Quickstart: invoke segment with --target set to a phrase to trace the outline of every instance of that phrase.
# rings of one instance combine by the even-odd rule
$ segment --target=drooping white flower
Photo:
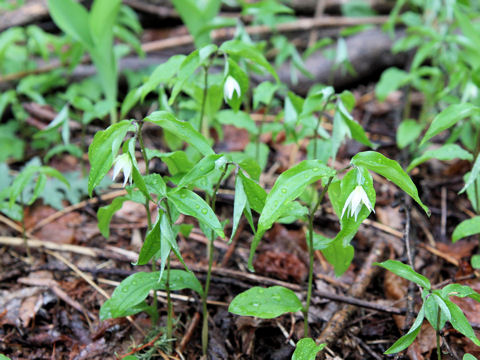
[[[228,75],[224,85],[224,96],[225,102],[227,102],[233,98],[234,91],[235,93],[236,91],[238,97],[242,96],[241,95],[241,91],[239,83],[230,75]]]
[[[371,211],[375,212],[371,203],[365,191],[361,185],[357,185],[348,197],[346,201],[342,211],[341,217],[342,219],[346,211],[348,216],[354,216],[356,221],[359,213],[364,205]]]
[[[115,179],[122,170],[124,177],[124,181],[123,186],[124,188],[127,182],[128,181],[131,185],[132,181],[132,169],[133,165],[129,155],[126,153],[119,155],[114,161],[114,167],[112,180],[116,180]]]

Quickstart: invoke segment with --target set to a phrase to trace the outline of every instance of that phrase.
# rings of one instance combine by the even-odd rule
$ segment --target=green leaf
[[[368,138],[364,130],[361,125],[354,120],[352,116],[345,107],[342,101],[339,99],[337,102],[336,109],[341,115],[346,124],[350,131],[352,138],[364,145],[373,148],[375,147]]]
[[[93,47],[93,40],[90,33],[89,24],[89,17],[88,13],[84,7],[78,3],[72,0],[48,0],[48,4],[49,12],[56,25],[67,34],[83,44],[85,47]]]
[[[458,225],[455,229],[452,235],[452,242],[455,242],[460,239],[466,237],[474,235],[480,233],[480,216],[476,216],[476,217],[469,219],[465,220]]]
[[[264,208],[267,195],[266,191],[257,183],[251,179],[247,177],[241,172],[239,172],[239,175],[242,179],[242,184],[244,188],[247,198],[249,206],[258,213],[260,214]]]
[[[179,187],[184,187],[192,185],[195,181],[205,176],[209,173],[215,169],[215,165],[216,161],[222,157],[222,155],[215,154],[211,154],[206,156],[202,159],[186,174],[185,174],[177,185]]]
[[[405,71],[399,69],[395,67],[392,67],[385,70],[382,74],[380,80],[377,84],[375,88],[375,93],[377,97],[380,101],[384,101],[390,93],[398,89],[407,83],[409,79],[409,74]]]
[[[275,93],[278,89],[278,84],[274,84],[268,81],[264,81],[255,88],[253,92],[253,106],[256,110],[261,103],[266,106],[270,106],[273,99]]]
[[[146,234],[144,243],[141,248],[137,261],[134,265],[144,265],[148,263],[156,253],[160,250],[161,244],[160,222],[158,218],[151,230]],[[162,275],[163,269],[165,263],[162,258],[162,269],[159,274]],[[168,256],[170,248],[169,246],[167,253],[167,257]]]
[[[2,354],[0,354],[0,360],[12,360],[10,358]]]
[[[267,197],[258,222],[258,231],[251,245],[249,260],[249,269],[253,270],[252,262],[255,251],[263,235],[273,224],[277,220],[281,214],[279,211],[285,204],[291,202],[301,195],[307,186],[323,178],[333,177],[336,172],[317,160],[305,160],[284,172],[278,177],[272,189]]]
[[[480,302],[480,294],[478,293],[468,286],[459,284],[450,284],[446,286],[441,290],[442,296],[446,298],[450,296],[454,296],[462,298],[464,297],[468,297],[478,302]]]
[[[434,293],[430,293],[426,298],[425,303],[424,301],[425,313],[426,317],[429,322],[434,329],[441,329],[445,326],[446,321],[451,319],[451,315],[449,310],[444,301],[438,294]],[[440,324],[437,324],[438,320],[438,312],[440,309]]]
[[[90,31],[92,39],[97,46],[100,45],[112,44],[113,38],[113,28],[116,21],[117,15],[120,9],[121,0],[95,0],[90,10],[89,23]],[[71,14],[69,18],[72,18]]]
[[[445,109],[434,118],[431,124],[424,137],[420,143],[421,146],[427,141],[441,132],[449,128],[454,125],[459,121],[466,118],[479,113],[479,108],[476,106],[469,103],[463,103],[461,104],[457,104],[451,105]]]
[[[255,135],[259,133],[257,126],[253,120],[250,115],[242,111],[238,111],[236,112],[232,110],[221,110],[216,114],[216,118],[221,124],[226,125],[232,125],[238,128],[243,128],[247,130],[251,134]]]
[[[335,274],[337,277],[342,275],[349,267],[354,256],[354,249],[352,245],[343,245],[343,239],[334,239],[330,245],[326,248],[321,250],[326,259],[334,268]]]
[[[388,260],[381,263],[374,263],[374,264],[382,267],[390,271],[399,276],[415,283],[425,289],[430,289],[431,287],[430,281],[424,276],[415,272],[411,267],[398,261],[394,260]]]
[[[229,305],[228,311],[234,314],[242,316],[253,316],[265,319],[269,319],[274,318],[286,313],[292,312],[296,312],[303,309],[301,302],[292,290],[279,286],[275,286],[267,288],[254,287],[236,296]]]
[[[480,156],[477,156],[474,163],[471,171],[469,174],[468,179],[465,184],[463,188],[460,190],[459,194],[465,192],[467,188],[471,186],[478,178],[480,174]]]
[[[92,196],[93,189],[99,184],[110,169],[117,154],[123,140],[127,132],[133,130],[131,123],[127,119],[110,126],[105,130],[96,133],[88,151],[89,159],[91,166],[88,183],[88,191],[90,196]]]
[[[145,300],[151,290],[166,290],[166,277],[159,281],[159,271],[156,272],[139,272],[131,275],[121,282],[117,288],[113,292],[112,297],[103,304],[100,310],[100,318],[103,320],[110,318],[116,318],[126,316],[127,311],[131,308]],[[201,295],[204,292],[200,283],[193,273],[188,272],[181,270],[170,270],[170,277],[169,286],[170,290],[174,290],[190,289],[195,291]]]
[[[472,268],[476,269],[480,269],[480,255],[473,255],[471,258],[471,264]]]
[[[147,191],[147,193],[152,193],[157,195],[161,198],[165,197],[167,192],[167,188],[165,182],[160,174],[154,173],[155,174],[150,174],[143,177]]]
[[[157,111],[147,116],[144,120],[155,124],[172,133],[194,147],[205,156],[215,154],[205,137],[193,128],[190,123],[178,120],[170,113],[163,111]]]
[[[473,155],[456,144],[446,144],[437,149],[428,150],[423,154],[419,157],[413,159],[407,169],[407,172],[411,171],[414,168],[424,162],[429,160],[433,158],[444,161],[452,160],[458,158],[462,160],[467,160],[471,161],[473,159]]]
[[[58,179],[68,186],[68,182],[62,174],[57,170],[48,166],[27,165],[19,174],[15,179],[12,184],[10,188],[10,197],[9,206],[12,207],[16,201],[20,200],[19,197],[22,192],[25,188],[34,178],[35,174],[39,173],[33,195],[29,202],[30,204],[34,202],[40,193],[43,189],[46,183],[46,176],[54,177]]]
[[[408,119],[403,121],[402,121],[397,130],[396,137],[396,141],[399,148],[402,149],[415,141],[420,135],[424,127],[415,120]]]
[[[169,250],[172,249],[178,260],[182,263],[184,267],[188,270],[187,266],[184,261],[177,243],[176,240],[176,236],[173,231],[172,227],[167,215],[164,213],[160,221],[161,243],[161,253],[163,254],[167,252],[162,250],[167,247]],[[162,276],[162,272],[166,263],[167,258],[165,255],[162,259],[162,265],[160,274],[160,278]]]
[[[108,239],[110,231],[109,226],[112,218],[115,213],[122,207],[124,202],[129,199],[126,197],[117,197],[108,205],[99,208],[97,213],[98,223],[98,227],[102,235]]]
[[[223,228],[215,214],[210,207],[200,196],[193,192],[184,188],[178,190],[172,191],[168,193],[168,199],[173,202],[178,211],[186,215],[193,216],[216,232],[216,234],[222,238],[226,237],[224,236]]]
[[[396,161],[387,158],[383,155],[377,152],[371,151],[364,152],[361,152],[354,156],[351,162],[353,165],[362,166],[381,175],[394,183],[415,200],[423,209],[430,216],[430,211],[419,198],[417,189],[415,185],[408,175]]]
[[[415,339],[419,332],[425,316],[425,308],[423,303],[422,306],[413,324],[408,333],[403,336],[394,343],[384,354],[393,354],[401,351],[408,347]]]
[[[445,299],[444,300],[451,314],[451,318],[450,322],[454,328],[468,338],[475,344],[480,347],[480,340],[476,336],[468,320],[465,316],[461,309],[456,304],[449,300]]]
[[[195,72],[196,70],[201,64],[198,50],[196,50],[190,54],[184,59],[179,68],[176,80],[169,99],[169,105],[173,104],[176,98],[185,85],[189,79]]]
[[[478,359],[474,356],[468,353],[466,353],[465,355],[464,353],[462,360],[476,360]]]
[[[297,344],[291,360],[315,360],[317,353],[321,351],[327,344],[323,344],[317,345],[313,339],[309,338],[304,338],[299,340]]]
[[[231,40],[225,42],[221,45],[219,50],[223,51],[229,55],[234,55],[249,60],[253,63],[262,66],[266,70],[274,77],[277,82],[281,82],[275,70],[266,59],[260,51],[253,46],[239,40]]]
[[[247,198],[243,184],[242,177],[240,176],[236,176],[235,185],[235,190],[234,205],[232,221],[232,231],[230,237],[230,241],[232,241],[234,237],[243,212],[247,204]]]

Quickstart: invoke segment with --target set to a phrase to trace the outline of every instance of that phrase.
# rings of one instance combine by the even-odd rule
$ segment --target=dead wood
[[[386,248],[384,241],[377,241],[371,250],[369,255],[365,261],[351,288],[347,293],[348,296],[359,298],[363,296],[368,286],[379,268],[371,265],[374,263],[381,260],[384,255]],[[347,326],[346,324],[357,309],[354,305],[346,305],[341,308],[341,310],[335,313],[317,339],[317,343],[326,343],[328,346],[341,338],[342,333],[346,330]]]
[[[290,73],[290,63],[286,63],[278,70],[278,74],[282,82],[287,84],[291,90],[304,96],[312,86],[317,83],[330,84],[338,88],[342,88],[369,78],[378,77],[384,69],[393,66],[402,66],[405,62],[405,54],[391,54],[391,47],[394,40],[381,30],[376,28],[357,34],[346,39],[349,59],[357,74],[349,74],[341,68],[338,69],[332,74],[334,62],[328,59],[323,55],[323,51],[316,52],[305,60],[305,65],[308,71],[313,75],[312,79],[308,78],[302,74],[298,74],[298,82],[294,84],[291,80]],[[395,39],[403,36],[404,32],[400,30],[395,33]],[[267,79],[264,77],[255,77],[258,82]],[[333,45],[330,49],[334,49]]]
[[[10,27],[26,25],[44,18],[48,16],[48,9],[46,0],[26,0],[25,4],[17,9],[10,11],[0,12],[0,32]]]

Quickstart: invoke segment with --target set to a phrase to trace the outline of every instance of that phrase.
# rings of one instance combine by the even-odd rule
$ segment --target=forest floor
[[[142,205],[127,201],[112,220],[110,237],[106,240],[98,231],[96,210],[124,192],[120,186],[114,184],[100,193],[77,204],[64,203],[65,209],[58,211],[38,201],[26,209],[25,216],[30,256],[26,252],[20,226],[2,216],[0,220],[0,352],[14,359],[82,359],[121,358],[128,354],[179,359],[198,359],[201,353],[201,301],[189,291],[177,291],[173,297],[176,341],[172,355],[165,355],[170,344],[156,334],[163,334],[164,323],[149,333],[152,324],[145,313],[128,318],[99,321],[99,308],[119,282],[134,272],[150,270],[148,266],[134,266],[147,225],[146,214]],[[329,343],[322,355],[329,359],[382,359],[384,351],[405,332],[405,316],[413,316],[405,309],[409,283],[371,264],[389,258],[406,259],[405,244],[406,237],[415,255],[415,265],[435,286],[455,282],[466,284],[480,292],[480,280],[468,261],[477,250],[479,242],[474,239],[451,242],[450,237],[455,226],[472,215],[467,199],[458,195],[468,163],[459,160],[446,163],[430,161],[411,173],[422,199],[432,212],[430,219],[419,208],[405,200],[395,185],[378,176],[374,177],[377,199],[375,211],[360,228],[352,243],[355,249],[354,261],[345,274],[337,278],[320,252],[316,251],[314,290],[310,312],[311,337]],[[210,359],[290,359],[294,349],[293,344],[303,336],[303,316],[299,313],[268,320],[233,315],[226,310],[235,295],[253,286],[283,285],[305,298],[308,269],[308,254],[305,239],[305,224],[296,222],[288,225],[277,224],[265,234],[254,260],[255,273],[248,272],[246,265],[253,234],[243,222],[232,243],[216,239],[212,284],[209,296],[210,333],[209,354]],[[396,147],[396,129],[402,105],[401,92],[394,93],[381,104],[374,97],[375,77],[356,82],[350,89],[357,99],[354,117],[379,146],[378,151],[401,162],[406,155]],[[279,174],[306,157],[306,144],[283,144],[281,132],[276,138],[266,133],[262,139],[270,149],[269,161],[260,181],[269,190]],[[195,225],[189,238],[179,237],[179,246],[187,265],[203,283],[207,272],[206,239],[193,218],[183,217],[182,221]],[[429,325],[424,324],[417,340],[403,356],[412,359],[435,359],[436,333]],[[244,130],[226,125],[223,139],[217,139],[214,148],[223,151],[243,150],[249,141],[249,134]],[[468,340],[448,326],[442,334],[454,354],[471,353],[479,357],[480,351]],[[222,185],[218,198],[217,214],[221,220],[232,219],[234,183],[228,178]],[[318,211],[314,224],[316,231],[328,236],[338,232],[338,222],[331,207],[326,205]],[[461,306],[475,329],[480,329],[480,305],[467,297],[454,301]],[[81,163],[72,156],[53,157],[49,165],[63,172],[81,171]],[[352,140],[340,148],[335,167],[342,168],[355,153],[367,149]],[[146,128],[144,141],[155,148],[165,148],[158,131]],[[158,292],[162,320],[166,311],[165,293]],[[90,140],[98,127],[87,128],[87,136]],[[151,169],[164,171],[160,164],[152,162]],[[172,260],[172,268],[181,268],[181,264]],[[77,141],[82,134],[75,130],[73,135]]]

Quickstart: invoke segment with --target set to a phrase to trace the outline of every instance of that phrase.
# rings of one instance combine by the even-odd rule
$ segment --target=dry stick
[[[373,263],[381,260],[384,255],[386,247],[385,243],[382,241],[377,241],[374,245],[356,278],[354,283],[347,294],[354,297],[362,297],[378,269],[378,267],[372,267]],[[346,305],[341,310],[336,312],[330,320],[320,335],[317,339],[317,343],[326,343],[328,345],[332,344],[339,339],[346,327],[345,325],[356,310],[356,307],[352,305]]]
[[[234,252],[239,239],[244,227],[245,223],[244,221],[241,221],[237,229],[237,231],[224,256],[221,262],[221,267],[226,267],[230,259],[230,258]]]
[[[315,19],[307,18],[303,18],[293,22],[277,25],[276,30],[280,32],[299,31],[306,31],[313,28],[328,27],[337,27],[370,24],[383,24],[388,20],[388,16],[362,17],[362,18],[331,16]],[[146,53],[193,44],[193,37],[190,35],[184,35],[155,41],[142,44],[142,48]],[[56,62],[36,69],[0,76],[0,84],[20,79],[28,75],[44,73],[53,70],[62,66],[62,62]],[[236,28],[226,28],[212,31],[212,39],[217,40],[232,38],[236,32]],[[246,32],[251,35],[271,34],[272,30],[269,26],[260,26],[250,26],[246,27]],[[88,61],[88,58],[83,58],[82,62]]]
[[[45,252],[53,256],[62,262],[70,268],[78,275],[83,279],[98,292],[106,298],[110,300],[110,295],[101,288],[88,276],[84,273],[75,265],[59,254],[45,249]],[[127,320],[144,336],[146,335],[142,328],[135,322],[131,316],[127,316]]]
[[[181,341],[177,350],[178,352],[182,353],[185,349],[187,345],[190,341],[193,335],[194,331],[198,325],[201,319],[201,316],[199,312],[195,312],[195,313],[188,326],[184,336]]]
[[[34,286],[42,286],[50,288],[57,296],[65,302],[81,313],[85,315],[86,314],[91,319],[95,321],[97,318],[94,314],[89,311],[81,304],[75,300],[70,297],[61,287],[55,280],[46,278],[27,278],[23,277],[18,279],[18,282],[22,284]]]
[[[326,3],[326,0],[317,0],[314,17],[316,19],[320,18],[323,15]],[[314,45],[317,39],[317,35],[318,35],[316,31],[312,29],[310,32],[308,43],[308,48],[309,48]]]

